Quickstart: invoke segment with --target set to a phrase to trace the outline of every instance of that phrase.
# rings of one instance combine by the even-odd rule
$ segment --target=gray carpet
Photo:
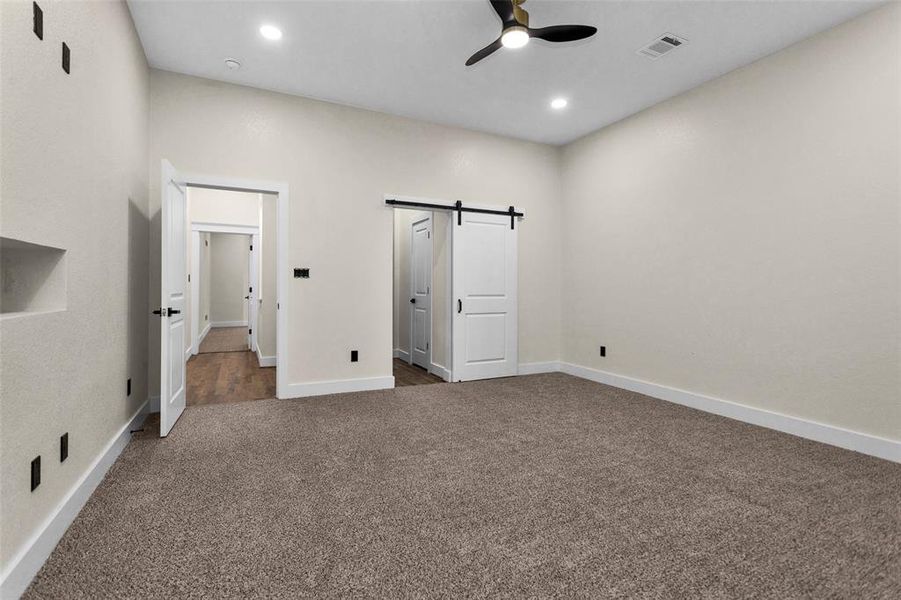
[[[560,374],[551,374],[463,384],[441,384],[287,401],[269,400],[188,408],[169,438],[161,440],[148,433],[132,440],[26,593],[26,598],[436,597],[731,598],[900,598],[901,590],[901,466]]]

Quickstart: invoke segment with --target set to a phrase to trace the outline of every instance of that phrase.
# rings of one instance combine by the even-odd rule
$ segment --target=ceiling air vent
[[[681,46],[688,41],[684,39],[669,33],[662,35],[650,43],[636,51],[640,55],[644,56],[652,60],[655,60],[664,55]]]

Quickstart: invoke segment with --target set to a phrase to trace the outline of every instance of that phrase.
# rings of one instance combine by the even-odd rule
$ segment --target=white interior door
[[[258,300],[259,296],[258,263],[257,253],[260,251],[259,236],[254,235],[250,237],[250,243],[248,255],[248,281],[249,283],[247,300],[248,334],[248,346],[251,351],[256,352],[257,348],[257,340],[258,328],[257,319],[259,304]]]
[[[186,326],[185,322],[186,274],[186,196],[184,184],[180,182],[176,171],[168,161],[163,160],[161,186],[161,302],[159,312],[161,337],[160,378],[160,436],[166,437],[185,408],[185,370]]]
[[[452,372],[454,380],[463,381],[516,375],[518,371],[517,343],[517,230],[511,227],[510,216],[473,213],[462,213],[462,225],[454,224],[452,237],[453,273],[453,357]]]
[[[412,363],[429,370],[431,361],[431,297],[432,263],[432,218],[430,216],[414,221],[411,226],[411,359]]]

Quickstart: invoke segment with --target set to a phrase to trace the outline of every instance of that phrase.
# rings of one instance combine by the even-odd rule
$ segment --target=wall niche
[[[31,314],[65,310],[67,305],[66,290],[67,285],[66,262],[66,250],[4,237],[0,237],[0,315],[4,318]]]

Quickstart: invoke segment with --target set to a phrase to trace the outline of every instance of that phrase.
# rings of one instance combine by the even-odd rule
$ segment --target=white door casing
[[[179,180],[177,172],[168,161],[163,159],[161,169],[161,279],[160,330],[161,334],[160,379],[161,398],[160,405],[160,437],[166,437],[185,408],[185,365],[186,329],[185,314],[187,249],[186,236],[186,192],[184,183]]]
[[[248,296],[247,300],[248,336],[248,346],[251,351],[257,352],[257,341],[258,329],[257,318],[259,305],[258,301],[260,290],[259,291],[258,264],[258,254],[261,250],[259,236],[260,235],[256,234],[248,238],[250,245],[248,255]]]
[[[411,306],[411,362],[430,371],[431,361],[431,298],[432,276],[432,219],[430,214],[411,223]]]
[[[453,380],[464,381],[517,375],[518,370],[517,295],[517,229],[511,227],[510,216],[463,212],[461,225],[457,225],[454,217],[452,245],[453,327]]]

